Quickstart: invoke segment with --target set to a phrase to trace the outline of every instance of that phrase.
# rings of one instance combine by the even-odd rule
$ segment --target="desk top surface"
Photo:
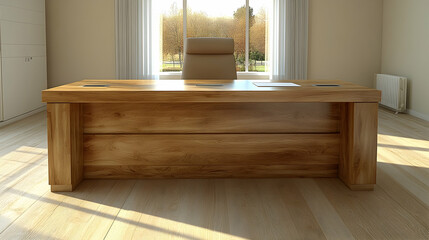
[[[275,83],[284,83],[289,82],[301,85],[297,87],[257,87],[253,82],[271,82],[266,80],[84,80],[42,91],[42,98],[44,102],[68,102],[72,103],[113,102],[379,102],[381,98],[381,92],[377,90],[338,80],[299,80],[275,81]],[[318,84],[338,85],[340,86],[314,86]],[[107,85],[102,87],[96,85]]]

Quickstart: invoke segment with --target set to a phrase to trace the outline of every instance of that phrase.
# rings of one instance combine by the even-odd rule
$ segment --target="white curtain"
[[[271,48],[272,64],[271,79],[278,80],[307,79],[307,66],[308,44],[308,0],[273,0],[272,19],[272,31]]]
[[[159,22],[152,8],[152,0],[116,0],[115,6],[116,10],[116,14],[115,18],[116,24],[116,70],[118,79],[158,79],[159,63],[157,60],[159,55],[159,35],[153,34],[153,30],[157,29]]]

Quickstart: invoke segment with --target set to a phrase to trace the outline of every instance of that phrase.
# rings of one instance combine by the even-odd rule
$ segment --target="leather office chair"
[[[234,40],[230,38],[187,38],[186,50],[184,60],[184,64],[182,72],[182,79],[223,79],[228,80],[237,79],[237,75],[234,55]]]

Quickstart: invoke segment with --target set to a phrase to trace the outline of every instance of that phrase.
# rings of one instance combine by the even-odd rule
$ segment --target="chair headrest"
[[[234,40],[231,38],[212,38],[206,37],[208,38],[187,38],[187,46],[186,53],[189,54],[214,54],[212,55],[219,54],[233,54],[234,52]]]

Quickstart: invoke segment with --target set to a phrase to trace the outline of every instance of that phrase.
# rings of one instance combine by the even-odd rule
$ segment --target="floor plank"
[[[341,182],[336,179],[321,179],[318,184],[347,227],[356,239],[429,239],[429,233],[426,228],[419,223],[415,218],[393,200],[381,189],[377,185],[373,192],[363,192],[349,191]]]
[[[313,179],[300,179],[296,181],[296,183],[299,190],[304,197],[305,200],[309,206],[313,214],[325,235],[327,239],[354,239],[354,238],[350,231],[346,226],[342,219],[339,215],[334,206],[328,201],[327,197],[315,183]],[[336,178],[335,181],[340,182]]]

